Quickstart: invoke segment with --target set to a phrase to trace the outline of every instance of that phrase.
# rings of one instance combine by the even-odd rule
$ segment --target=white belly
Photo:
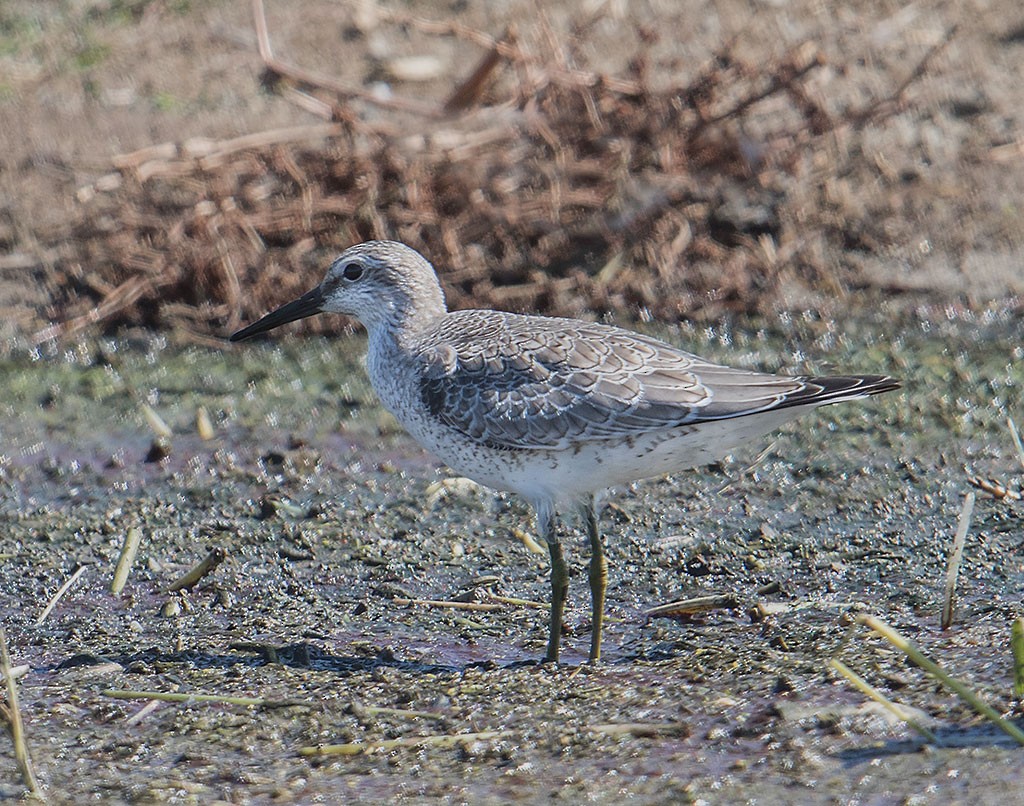
[[[554,451],[526,450],[498,450],[476,443],[449,429],[413,421],[404,423],[412,435],[457,473],[492,488],[517,493],[532,501],[568,501],[610,487],[704,465],[716,461],[741,445],[775,429],[813,407],[796,407],[642,435],[632,439],[585,443],[573,449]]]

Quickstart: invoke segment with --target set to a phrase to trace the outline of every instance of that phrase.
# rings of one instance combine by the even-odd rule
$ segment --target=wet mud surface
[[[1007,313],[928,315],[886,311],[839,325],[808,316],[657,332],[708,357],[769,369],[892,373],[906,380],[905,392],[821,410],[782,431],[762,456],[757,445],[714,467],[615,491],[601,516],[610,565],[604,666],[586,667],[589,626],[585,539],[575,530],[563,538],[572,573],[562,665],[541,667],[547,624],[548,558],[532,552],[517,534],[534,528],[524,503],[468,484],[437,485],[448,475],[378,407],[359,365],[362,337],[275,341],[218,350],[172,347],[155,335],[95,342],[8,358],[0,428],[0,613],[16,664],[30,664],[19,685],[36,770],[56,803],[92,796],[113,802],[474,802],[541,801],[934,803],[995,802],[1021,786],[1020,749],[865,628],[850,627],[856,613],[871,613],[892,624],[1020,725],[1020,703],[1013,698],[1009,635],[1023,586],[1021,505],[979,496],[968,539],[953,629],[938,629],[946,560],[970,474],[1013,482],[1020,470],[1005,418],[1022,419],[1022,321]],[[837,656],[935,730],[942,746],[924,742],[828,669]],[[737,605],[681,620],[645,617],[648,607],[705,594],[731,594]],[[107,689],[262,697],[262,706],[113,699]],[[123,593],[109,588],[124,536],[136,526],[143,542]],[[169,586],[213,548],[225,551],[223,563],[189,592],[168,593]],[[150,406],[173,431],[165,459],[147,462],[154,436],[142,407]],[[21,792],[8,745],[1,752],[0,796]],[[302,757],[299,748],[354,742],[352,755]],[[40,625],[37,620],[54,593],[82,565],[86,569]],[[495,605],[475,610],[400,603],[403,599]],[[195,418],[201,406],[213,422],[213,438],[200,439]],[[456,735],[469,738],[415,745],[413,738]]]

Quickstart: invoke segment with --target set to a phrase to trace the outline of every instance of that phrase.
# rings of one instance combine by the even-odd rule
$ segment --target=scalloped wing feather
[[[495,448],[558,450],[589,442],[624,439],[648,433],[793,406],[811,406],[855,398],[894,388],[896,383],[880,376],[851,376],[812,378],[778,376],[716,365],[650,337],[606,325],[574,320],[478,311],[453,312],[422,338],[418,352],[425,365],[420,391],[431,414],[464,435]]]

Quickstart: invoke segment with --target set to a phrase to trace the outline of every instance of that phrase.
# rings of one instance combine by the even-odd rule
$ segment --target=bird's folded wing
[[[565,449],[587,442],[625,439],[643,434],[711,420],[740,416],[784,405],[787,397],[820,394],[820,387],[810,388],[805,379],[769,375],[715,365],[657,340],[622,329],[571,320],[495,313],[483,318],[476,310],[470,324],[453,313],[425,343],[421,353],[425,368],[421,384],[422,398],[433,415],[458,432],[497,449]]]

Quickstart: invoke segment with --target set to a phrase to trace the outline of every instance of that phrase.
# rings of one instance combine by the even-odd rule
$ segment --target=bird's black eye
[[[352,281],[358,280],[362,276],[364,269],[359,263],[349,263],[342,269],[342,275],[345,280]]]

